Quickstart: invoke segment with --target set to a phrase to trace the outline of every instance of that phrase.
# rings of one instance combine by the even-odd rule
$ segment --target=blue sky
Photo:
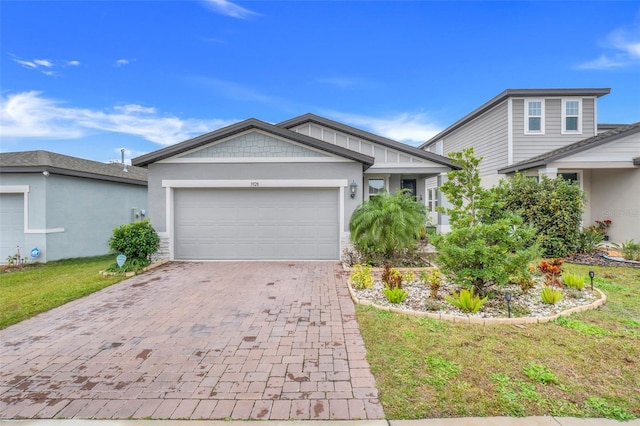
[[[309,111],[416,146],[507,88],[608,87],[613,91],[599,101],[598,114],[600,123],[628,123],[640,121],[640,1],[577,2],[527,1],[236,1],[219,0],[145,1],[5,1],[0,2],[0,150],[4,152],[42,149],[99,161],[119,160],[122,147],[131,158],[250,117],[276,123]]]

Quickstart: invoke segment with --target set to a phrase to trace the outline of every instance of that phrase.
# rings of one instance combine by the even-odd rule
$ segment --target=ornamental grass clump
[[[585,278],[586,277],[574,274],[566,273],[562,276],[562,280],[567,287],[574,288],[578,290],[583,290],[585,283]]]
[[[551,287],[547,286],[548,287],[544,287],[541,293],[541,297],[544,304],[554,304],[560,301],[564,296],[563,292],[559,289],[555,289]]]
[[[455,293],[449,296],[445,296],[445,300],[453,305],[457,307],[465,312],[471,313],[475,313],[479,311],[482,306],[488,301],[488,297],[481,298],[477,295],[474,295],[474,291],[472,287],[471,289],[461,289],[459,293]]]

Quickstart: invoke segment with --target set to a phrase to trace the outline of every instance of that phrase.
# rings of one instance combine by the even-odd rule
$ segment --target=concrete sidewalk
[[[69,419],[23,420],[0,420],[0,425],[15,426],[192,426],[196,424],[200,426],[350,426],[621,426],[640,426],[640,420],[622,422],[606,419],[538,416],[521,418],[509,417],[472,417],[437,419],[403,420],[325,421],[231,421],[217,420],[213,421],[203,420],[94,420]]]

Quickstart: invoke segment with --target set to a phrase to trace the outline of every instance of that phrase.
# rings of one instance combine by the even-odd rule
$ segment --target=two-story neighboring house
[[[517,172],[533,176],[563,177],[577,182],[587,195],[584,217],[585,226],[593,224],[595,220],[611,219],[612,223],[609,233],[612,241],[640,240],[640,123],[629,125],[604,125],[600,127],[597,123],[597,99],[611,92],[608,88],[581,89],[507,89],[424,143],[420,148],[443,155],[473,146],[475,155],[484,158],[480,164],[480,173],[483,185],[489,187],[497,184],[500,179]],[[427,203],[434,206],[443,201],[437,190],[445,176],[427,179],[426,185]],[[445,216],[438,219],[441,230],[446,231],[448,227]]]

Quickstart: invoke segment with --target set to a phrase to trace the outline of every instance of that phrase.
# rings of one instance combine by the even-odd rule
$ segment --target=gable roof
[[[147,169],[127,165],[127,171],[125,172],[121,163],[103,163],[41,150],[36,151],[10,152],[0,153],[0,173],[38,173],[47,172],[54,174],[130,184],[147,186]]]
[[[560,148],[518,163],[499,170],[498,173],[505,174],[546,165],[547,164],[570,155],[574,154],[605,144],[635,133],[640,132],[640,121],[633,124],[611,130]],[[637,159],[633,159],[635,165],[639,165],[636,161]]]
[[[455,169],[460,168],[453,164],[449,158],[433,153],[422,150],[400,142],[387,138],[350,126],[313,114],[309,113],[278,123],[277,126],[288,129],[310,122],[344,133],[390,148],[394,149],[407,154]]]
[[[481,115],[503,102],[510,97],[547,97],[570,96],[594,96],[599,97],[610,93],[611,89],[607,88],[549,88],[545,89],[507,89],[479,107],[419,146],[420,149],[424,149]]]
[[[132,164],[143,167],[158,161],[163,160],[228,137],[253,129],[261,130],[271,134],[277,136],[326,152],[358,162],[362,163],[364,171],[374,164],[374,158],[339,146],[333,145],[317,139],[281,128],[254,118],[251,118],[246,120],[176,144],[132,159]]]

